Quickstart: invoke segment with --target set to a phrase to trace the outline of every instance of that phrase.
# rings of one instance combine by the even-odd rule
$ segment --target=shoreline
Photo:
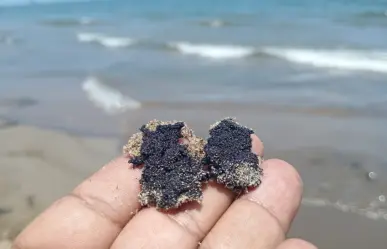
[[[356,129],[363,127],[363,132],[375,132],[384,133],[382,125],[387,119],[387,114],[346,108],[326,107],[296,107],[280,105],[270,105],[255,103],[234,103],[230,102],[208,103],[185,103],[151,102],[147,103],[141,108],[137,110],[129,110],[121,113],[111,114],[105,113],[85,100],[80,102],[82,111],[71,112],[71,107],[60,106],[56,110],[58,103],[53,103],[53,108],[46,103],[24,108],[10,108],[0,112],[0,126],[18,124],[37,127],[80,136],[108,138],[119,138],[126,133],[128,127],[130,132],[135,132],[138,128],[133,128],[147,122],[155,116],[162,120],[168,119],[191,120],[190,124],[194,126],[199,124],[199,132],[205,135],[210,124],[216,119],[221,119],[227,117],[235,117],[251,123],[254,128],[260,123],[259,116],[272,120],[290,121],[294,123],[311,122],[315,125],[317,120],[325,120],[327,127],[318,124],[318,128],[327,131],[335,127],[332,123],[351,124]],[[368,127],[377,128],[376,132],[368,129]],[[197,117],[198,112],[202,113],[203,117]],[[81,115],[85,112],[89,115]],[[248,117],[253,115],[257,117]],[[355,124],[362,123],[362,125]]]

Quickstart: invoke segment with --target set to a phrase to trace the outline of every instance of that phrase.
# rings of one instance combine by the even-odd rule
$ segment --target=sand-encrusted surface
[[[205,174],[201,163],[204,155],[203,148],[204,140],[195,136],[190,128],[188,128],[184,122],[175,122],[177,121],[166,122],[153,120],[140,128],[142,133],[132,136],[128,143],[124,148],[124,152],[134,156],[129,161],[135,167],[143,165],[143,172],[140,180],[141,190],[139,197],[140,203],[144,206],[155,206],[160,209],[168,209],[177,207],[186,202],[192,201],[196,201],[200,202],[202,198],[202,180]]]
[[[261,160],[259,156],[251,152],[252,144],[251,136],[254,132],[250,129],[239,124],[234,119],[228,118],[218,122],[211,126],[210,132],[210,136],[207,143],[204,148],[206,155],[203,162],[208,165],[210,178],[214,179],[219,183],[236,192],[239,192],[245,190],[250,187],[257,187],[261,182],[262,169],[259,166]]]
[[[124,153],[133,156],[129,161],[136,167],[144,165],[144,169],[140,180],[141,190],[139,197],[140,203],[144,206],[155,206],[160,209],[168,209],[178,207],[183,203],[191,201],[200,201],[202,197],[202,183],[209,180],[213,180],[236,192],[240,192],[250,187],[257,187],[261,182],[262,170],[259,166],[262,159],[251,151],[252,145],[251,136],[254,132],[250,129],[239,124],[235,120],[227,118],[211,126],[208,142],[194,135],[193,131],[183,122],[171,121],[166,122],[157,120],[153,120],[141,127],[140,132],[133,135],[123,149]],[[204,171],[204,165],[208,166]]]
[[[123,153],[126,154],[130,154],[130,155],[135,157],[140,156],[140,151],[143,137],[142,132],[137,132],[139,133],[136,133],[129,139],[127,144],[123,147]]]

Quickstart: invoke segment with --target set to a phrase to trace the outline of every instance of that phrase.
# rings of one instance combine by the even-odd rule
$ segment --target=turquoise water
[[[140,108],[150,102],[156,102],[161,105],[165,102],[212,102],[266,104],[275,106],[348,109],[379,116],[387,114],[387,1],[335,1],[331,0],[307,1],[178,1],[92,1],[60,3],[46,0],[25,1],[21,0],[1,2],[0,13],[0,72],[2,79],[0,86],[1,97],[23,98],[27,96],[48,104],[53,112],[67,101],[83,107],[93,103],[99,111],[113,114],[122,110]]]

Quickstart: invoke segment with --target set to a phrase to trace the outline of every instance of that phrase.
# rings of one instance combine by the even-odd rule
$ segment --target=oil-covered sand
[[[261,182],[262,171],[260,167],[261,157],[252,152],[252,130],[239,124],[235,119],[227,118],[213,124],[209,131],[210,136],[207,141],[195,135],[193,131],[183,121],[166,121],[152,120],[140,128],[140,132],[132,135],[123,149],[123,153],[131,157],[128,162],[134,167],[143,167],[142,175],[139,181],[141,188],[139,199],[142,206],[154,206],[158,209],[168,209],[180,207],[184,203],[195,201],[200,203],[202,199],[202,185],[212,180],[239,194],[251,188],[257,187]]]

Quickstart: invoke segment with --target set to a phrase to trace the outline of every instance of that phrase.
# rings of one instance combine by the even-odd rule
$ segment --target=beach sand
[[[306,239],[312,242],[320,248],[330,248],[334,249],[347,248],[360,249],[364,248],[371,249],[376,249],[385,248],[387,239],[385,235],[385,232],[387,228],[387,222],[379,220],[379,221],[372,220],[355,214],[345,213],[332,208],[319,208],[302,206],[297,217],[294,221],[292,229],[289,234],[290,237],[296,237]]]
[[[12,242],[9,240],[2,240],[4,241],[0,241],[0,249],[10,249],[12,245]]]
[[[346,249],[383,248],[387,242],[387,237],[383,235],[387,228],[387,221],[383,217],[384,213],[374,211],[385,207],[379,203],[371,210],[369,203],[377,197],[385,188],[384,181],[374,181],[367,178],[369,171],[384,162],[369,154],[357,154],[355,146],[352,151],[347,145],[346,150],[340,150],[340,141],[350,144],[363,137],[352,137],[339,127],[336,131],[327,124],[316,135],[315,128],[321,120],[314,116],[315,123],[309,123],[305,126],[300,126],[302,119],[294,114],[289,116],[259,113],[255,116],[240,111],[241,122],[256,129],[265,143],[265,158],[279,157],[289,161],[300,171],[305,183],[304,202],[288,236],[301,237],[314,243],[321,248]],[[72,134],[62,131],[17,124],[16,122],[1,121],[0,134],[0,237],[0,249],[9,248],[9,242],[38,214],[56,199],[66,194],[86,177],[97,170],[104,164],[121,153],[120,149],[131,133],[135,132],[139,126],[153,118],[174,118],[186,120],[198,134],[204,136],[214,117],[222,117],[226,113],[202,111],[203,115],[199,119],[195,115],[196,110],[188,110],[180,111],[176,109],[168,111],[151,110],[132,113],[127,121],[121,136],[104,138],[98,137],[89,137]],[[351,206],[354,196],[359,202]],[[367,133],[367,138],[373,138],[372,134]],[[358,143],[359,150],[365,145]],[[337,143],[332,142],[333,137],[337,138]],[[350,137],[354,140],[342,140]],[[259,119],[263,114],[266,119]],[[375,151],[371,147],[368,152]],[[336,201],[343,201],[341,205]]]
[[[73,136],[60,132],[46,130],[25,126],[9,126],[0,128],[0,198],[0,237],[13,239],[27,223],[56,199],[67,193],[84,179],[118,154],[115,140],[111,139],[85,138]]]

